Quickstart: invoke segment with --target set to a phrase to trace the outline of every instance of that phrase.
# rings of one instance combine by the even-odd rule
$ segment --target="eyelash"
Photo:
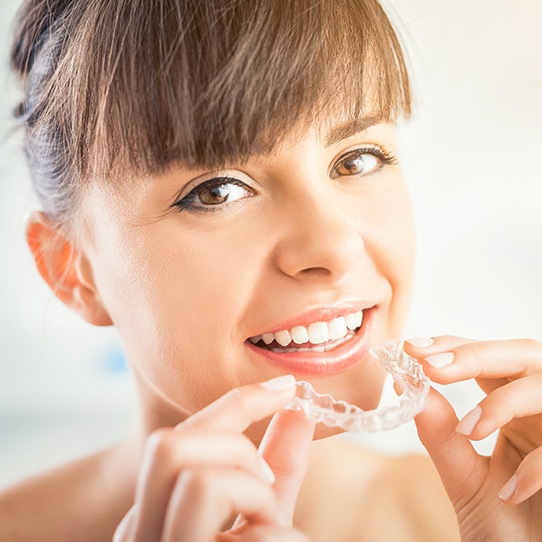
[[[233,184],[245,188],[248,192],[253,191],[245,183],[236,178],[224,176],[226,177],[217,177],[203,182],[195,187],[185,196],[181,199],[175,202],[172,206],[177,208],[179,212],[186,210],[196,212],[211,213],[219,211],[221,207],[228,204],[212,206],[213,205],[198,207],[192,205],[200,192],[206,188],[212,188],[227,184]],[[377,145],[367,145],[369,146],[359,147],[342,155],[333,166],[332,171],[336,170],[339,166],[349,159],[366,154],[371,154],[378,158],[382,163],[382,165],[393,165],[398,162],[395,156]],[[370,173],[375,173],[382,168],[378,168],[377,170]],[[235,201],[228,205],[235,205]]]
[[[254,192],[245,183],[236,178],[224,176],[225,177],[216,177],[203,182],[195,187],[185,196],[173,204],[172,207],[177,207],[179,212],[186,210],[197,212],[215,212],[220,209],[221,205],[202,207],[193,206],[193,204],[200,192],[207,188],[212,188],[227,184],[231,184],[242,187],[248,191],[246,192]],[[232,205],[236,202],[233,202],[228,205]]]
[[[338,168],[338,167],[349,159],[366,154],[371,154],[377,157],[381,161],[383,166],[398,164],[397,158],[391,153],[376,145],[366,145],[368,146],[359,147],[341,156],[335,163],[332,169],[332,171]],[[381,170],[379,167],[377,171]]]

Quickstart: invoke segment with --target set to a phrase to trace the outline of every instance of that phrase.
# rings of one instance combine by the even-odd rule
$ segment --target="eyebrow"
[[[370,115],[365,117],[344,123],[333,128],[329,132],[326,137],[324,145],[326,148],[330,146],[354,135],[365,131],[377,124],[382,123],[384,119],[382,117],[375,115]]]

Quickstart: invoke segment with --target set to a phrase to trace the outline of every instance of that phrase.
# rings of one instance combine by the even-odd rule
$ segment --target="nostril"
[[[320,279],[328,280],[341,278],[354,266],[364,253],[364,241],[359,228],[344,217],[344,213],[332,212],[327,208],[322,208],[321,201],[314,205],[307,205],[301,210],[297,210],[296,214],[289,223],[285,224],[274,251],[274,260],[279,270],[293,278]]]
[[[312,276],[323,277],[327,276],[331,274],[331,270],[321,267],[309,267],[311,268],[301,269],[298,273],[304,276]]]

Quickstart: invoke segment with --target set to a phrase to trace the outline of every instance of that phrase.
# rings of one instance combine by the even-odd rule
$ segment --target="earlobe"
[[[90,263],[84,254],[74,246],[73,242],[42,212],[34,211],[26,219],[26,238],[39,273],[59,299],[91,324],[102,326],[112,325],[111,319],[102,302],[94,282]]]

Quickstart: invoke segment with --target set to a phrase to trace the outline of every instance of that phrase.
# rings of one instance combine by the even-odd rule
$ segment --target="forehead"
[[[156,20],[156,9],[129,17],[142,45],[136,49],[121,34],[86,33],[95,41],[86,48],[96,59],[95,51],[119,51],[114,67],[104,62],[91,86],[73,83],[78,88],[90,88],[93,95],[79,99],[78,104],[94,104],[98,95],[105,99],[96,105],[100,115],[96,123],[84,121],[93,115],[79,109],[83,129],[98,127],[98,132],[75,140],[93,145],[91,149],[81,149],[78,156],[95,158],[97,171],[108,177],[112,165],[119,163],[133,173],[145,172],[153,174],[166,170],[173,161],[196,167],[216,167],[227,161],[242,161],[252,155],[267,153],[291,132],[292,126],[321,124],[321,118],[339,111],[352,121],[364,118],[371,109],[388,120],[409,112],[410,100],[408,79],[399,44],[388,20],[377,2],[369,0],[322,2],[279,2],[268,0],[255,3],[234,0],[230,2],[196,2],[188,19],[182,11],[165,26]],[[154,3],[120,1],[128,12]]]
[[[301,124],[294,126],[288,131],[277,136],[274,144],[262,150],[258,150],[239,159],[235,157],[229,159],[226,157],[218,163],[196,165],[179,160],[172,160],[164,170],[152,174],[134,175],[120,169],[117,173],[116,182],[98,183],[108,187],[110,195],[128,190],[133,192],[138,187],[144,191],[158,188],[169,181],[177,183],[195,178],[202,175],[218,173],[222,170],[231,169],[235,170],[262,169],[279,161],[284,167],[303,160],[303,154],[320,155],[324,161],[332,159],[342,146],[356,143],[380,143],[388,146],[393,145],[396,125],[383,119],[377,114],[371,114],[358,119],[338,118],[332,115],[320,118],[320,122],[309,125]]]
[[[380,143],[389,147],[394,141],[396,124],[380,117],[378,114],[371,114],[358,119],[349,119],[343,116],[336,117],[332,115],[320,117],[318,122],[310,124],[300,123],[281,134],[275,134],[275,139],[272,145],[257,148],[252,152],[243,156],[224,157],[218,162],[195,164],[181,160],[173,160],[164,170],[141,177],[131,177],[136,182],[153,183],[160,179],[182,171],[185,177],[196,177],[200,175],[216,173],[226,169],[236,169],[243,170],[249,167],[260,169],[280,161],[287,165],[289,161],[296,162],[304,160],[299,156],[308,152],[314,156],[319,155],[324,162],[333,158],[336,152],[340,152],[342,146],[358,143]]]
[[[372,113],[358,118],[350,119],[338,119],[336,122],[329,119],[321,126],[317,128],[319,137],[324,143],[324,147],[329,147],[337,143],[354,135],[366,132],[374,126],[382,124],[392,125],[378,113]]]

